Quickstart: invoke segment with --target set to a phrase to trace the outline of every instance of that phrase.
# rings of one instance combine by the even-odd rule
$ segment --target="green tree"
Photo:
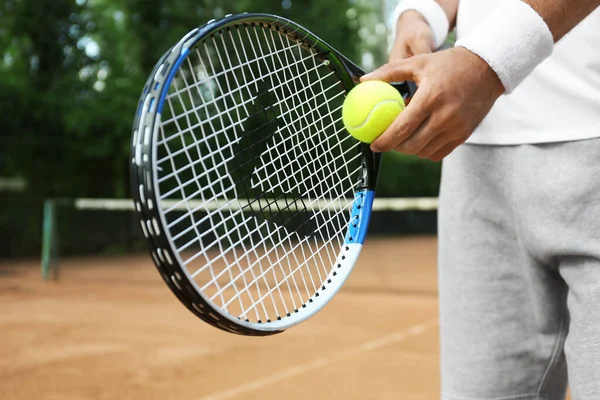
[[[49,197],[129,197],[129,153],[132,122],[141,91],[148,75],[162,54],[187,32],[211,19],[238,12],[261,12],[281,15],[303,25],[358,64],[367,68],[374,67],[385,61],[385,30],[382,26],[383,16],[378,2],[362,0],[187,0],[8,0],[4,0],[0,6],[0,176],[20,176],[27,181],[28,191],[9,204],[3,202],[3,209],[22,210],[2,214],[0,237],[28,237],[33,250],[38,249],[41,201]],[[396,196],[433,194],[438,166],[418,164],[422,160],[386,155],[380,188],[385,195]],[[10,233],[16,229],[23,231],[18,236]]]

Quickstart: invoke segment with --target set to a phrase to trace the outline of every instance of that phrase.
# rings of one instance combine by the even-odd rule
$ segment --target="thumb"
[[[418,56],[413,57],[396,62],[386,64],[374,71],[365,75],[360,78],[361,82],[372,80],[379,80],[387,82],[399,82],[407,80],[418,82],[417,76],[421,69],[422,62]]]

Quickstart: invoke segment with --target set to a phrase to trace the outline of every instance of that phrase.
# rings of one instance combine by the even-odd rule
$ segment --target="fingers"
[[[466,50],[459,48],[454,48],[430,54],[420,54],[399,62],[387,64],[374,72],[365,76],[360,80],[407,81],[415,81],[419,87],[411,101],[386,131],[371,144],[371,149],[376,152],[384,152],[394,149],[404,153],[414,154],[435,161],[440,161],[468,139],[477,125],[483,120],[501,93],[502,85],[497,76],[484,61]]]
[[[407,139],[417,130],[430,114],[430,110],[425,104],[426,95],[424,91],[417,91],[410,104],[399,115],[388,129],[371,144],[371,150],[377,152],[383,152],[391,150],[397,147]]]
[[[449,143],[448,137],[444,134],[440,133],[436,133],[434,137],[420,149],[417,152],[413,153],[422,158],[430,158],[432,155],[437,153],[441,149]]]
[[[369,80],[379,80],[387,82],[398,82],[406,80],[410,80],[415,81],[418,85],[419,81],[418,74],[424,61],[421,57],[417,56],[392,63],[388,63],[376,70],[361,77],[361,82]]]
[[[440,161],[447,156],[459,146],[462,142],[452,141],[454,142],[449,142],[432,155],[428,157],[431,161],[438,162]]]
[[[411,136],[394,148],[395,151],[407,154],[414,154],[421,158],[428,159],[436,162],[440,161],[450,153],[464,141],[458,140],[454,140],[445,130],[435,123],[435,121],[430,115],[416,130]]]
[[[396,63],[415,55],[432,53],[435,47],[435,43],[432,32],[429,26],[426,23],[426,28],[412,32],[408,35],[397,39],[392,48],[389,58],[389,63]]]
[[[427,117],[422,123],[413,133],[413,134],[393,149],[399,152],[407,154],[415,154],[420,157],[427,158],[427,156],[432,154],[448,142],[444,135],[439,136],[439,128],[436,128],[434,123],[431,117]]]

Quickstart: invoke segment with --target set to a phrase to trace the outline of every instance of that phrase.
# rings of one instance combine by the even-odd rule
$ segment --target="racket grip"
[[[391,85],[399,91],[404,99],[410,98],[414,96],[415,93],[418,88],[415,82],[411,81],[404,81],[402,82],[392,82]]]

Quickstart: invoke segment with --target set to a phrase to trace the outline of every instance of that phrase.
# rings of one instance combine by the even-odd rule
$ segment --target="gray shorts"
[[[600,138],[562,143],[512,146],[462,145],[444,160],[440,198],[439,221],[439,273],[442,398],[446,400],[503,400],[564,399],[568,382],[573,400],[600,400]]]

